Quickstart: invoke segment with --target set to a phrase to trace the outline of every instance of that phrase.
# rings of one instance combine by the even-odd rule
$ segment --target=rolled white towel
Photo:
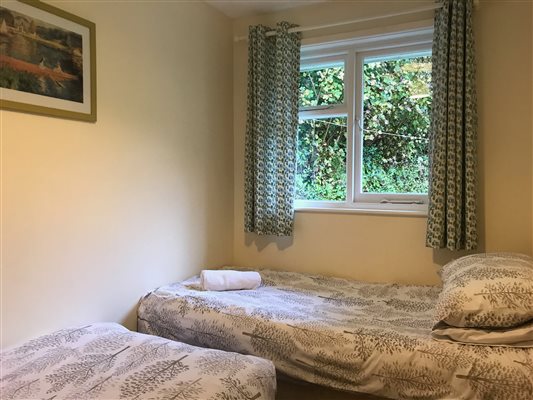
[[[201,286],[204,290],[217,291],[248,289],[255,289],[259,287],[261,283],[261,277],[259,273],[254,271],[215,270],[202,270],[200,276]]]

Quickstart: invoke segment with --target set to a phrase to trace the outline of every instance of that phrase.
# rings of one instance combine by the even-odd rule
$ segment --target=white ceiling
[[[310,5],[310,4],[323,2],[328,0],[294,0],[290,1],[270,0],[205,0],[205,2],[216,8],[228,16],[232,18],[269,13],[292,8]]]

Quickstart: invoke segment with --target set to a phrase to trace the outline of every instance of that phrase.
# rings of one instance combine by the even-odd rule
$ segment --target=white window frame
[[[327,40],[302,47],[301,62],[301,71],[342,61],[345,67],[344,76],[345,89],[344,94],[344,103],[340,105],[311,107],[300,108],[299,120],[343,116],[347,116],[347,147],[346,164],[347,188],[345,201],[295,200],[294,206],[297,211],[341,211],[371,213],[390,213],[427,215],[427,194],[401,194],[361,193],[362,174],[362,138],[359,120],[362,115],[362,99],[363,85],[362,68],[365,58],[396,55],[431,52],[432,27],[425,27],[407,31],[374,35],[327,43]]]

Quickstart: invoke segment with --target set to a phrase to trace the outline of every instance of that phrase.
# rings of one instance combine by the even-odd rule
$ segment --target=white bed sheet
[[[61,330],[35,339],[1,353],[1,375],[0,398],[4,400],[11,399],[125,399],[182,400],[222,400],[241,399],[274,400],[276,385],[275,371],[272,362],[255,357],[200,348],[157,337],[132,332],[115,323],[98,323],[77,328]]]
[[[138,315],[139,330],[192,344],[255,355],[272,360],[278,370],[291,377],[337,389],[367,393],[390,398],[531,400],[533,396],[533,349],[508,348],[466,345],[434,341],[430,335],[435,303],[441,288],[428,286],[403,286],[391,284],[372,284],[314,275],[264,270],[260,273],[264,284],[256,290],[213,292],[199,290],[197,277],[183,282],[162,287],[146,295],[139,304]]]

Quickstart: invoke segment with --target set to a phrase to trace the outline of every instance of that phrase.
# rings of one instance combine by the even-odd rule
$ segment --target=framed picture
[[[37,0],[2,0],[0,4],[0,108],[8,110],[20,111],[94,122],[96,118],[96,89],[95,24]]]

